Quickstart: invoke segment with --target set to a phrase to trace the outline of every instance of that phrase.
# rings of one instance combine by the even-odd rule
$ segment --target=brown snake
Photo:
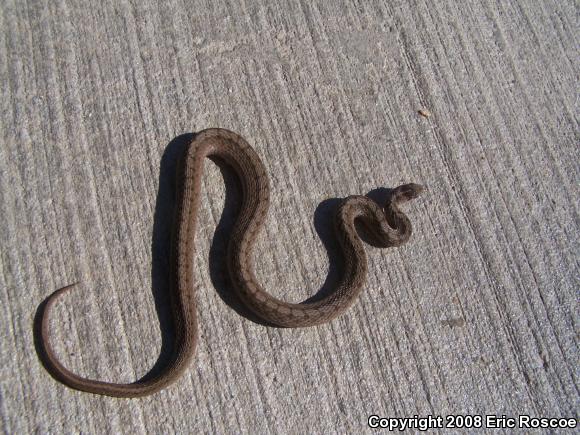
[[[263,320],[282,327],[303,327],[325,323],[343,313],[358,297],[364,284],[367,270],[366,256],[355,226],[355,218],[361,222],[375,245],[380,247],[399,246],[408,241],[412,231],[411,223],[404,213],[399,210],[398,204],[417,197],[424,188],[418,184],[407,184],[394,188],[383,209],[365,196],[349,196],[341,202],[335,217],[335,228],[345,259],[342,276],[334,292],[318,301],[298,304],[284,302],[270,295],[257,283],[252,264],[252,252],[257,237],[264,224],[269,205],[269,184],[265,168],[258,155],[244,139],[232,132],[222,129],[209,129],[198,133],[187,147],[184,157],[178,164],[176,210],[172,242],[170,280],[171,303],[175,327],[173,354],[165,370],[152,379],[128,384],[118,384],[87,379],[72,373],[60,363],[51,345],[49,330],[49,312],[59,296],[75,285],[70,285],[54,292],[47,300],[40,318],[40,342],[47,370],[58,380],[72,388],[98,394],[120,397],[139,397],[155,393],[177,380],[186,369],[194,354],[197,341],[197,326],[193,274],[194,236],[200,199],[200,190],[204,161],[207,156],[218,156],[234,169],[242,185],[243,203],[229,240],[227,261],[230,279],[242,302]]]

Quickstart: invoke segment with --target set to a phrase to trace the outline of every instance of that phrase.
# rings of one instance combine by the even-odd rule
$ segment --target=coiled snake
[[[60,363],[51,346],[49,330],[49,313],[58,297],[75,285],[70,285],[54,292],[47,300],[40,318],[40,344],[44,353],[46,367],[53,377],[70,387],[92,393],[120,397],[139,397],[155,393],[175,381],[186,369],[194,354],[197,341],[197,326],[193,274],[194,236],[200,197],[201,180],[205,157],[218,156],[234,169],[241,183],[243,198],[240,212],[229,239],[227,263],[231,281],[242,302],[263,320],[284,327],[303,327],[325,323],[343,313],[358,297],[364,284],[367,270],[366,256],[355,226],[356,218],[362,223],[375,245],[382,247],[400,246],[411,237],[412,227],[408,218],[397,206],[402,203],[415,198],[422,192],[423,187],[416,184],[405,184],[394,189],[383,208],[365,196],[349,196],[341,202],[335,217],[335,228],[345,260],[341,278],[334,292],[318,301],[298,304],[284,302],[272,296],[261,287],[254,274],[252,263],[252,251],[258,234],[263,226],[269,205],[269,184],[265,168],[258,155],[245,140],[235,133],[222,129],[208,129],[197,134],[188,146],[178,166],[175,224],[173,230],[170,278],[171,305],[175,326],[174,348],[172,356],[165,370],[152,379],[128,384],[117,384],[88,379],[72,373]]]

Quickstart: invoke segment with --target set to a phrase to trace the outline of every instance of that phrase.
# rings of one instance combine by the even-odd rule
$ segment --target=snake
[[[145,396],[158,392],[173,383],[184,373],[195,354],[198,331],[193,274],[194,238],[197,221],[205,157],[216,157],[232,168],[241,186],[242,202],[229,238],[226,257],[227,267],[232,286],[243,304],[264,321],[280,327],[293,328],[319,325],[330,321],[345,312],[360,295],[367,275],[367,261],[362,241],[357,232],[355,221],[360,224],[374,246],[383,247],[400,246],[408,241],[412,233],[412,226],[408,217],[400,210],[399,205],[415,198],[424,190],[423,186],[412,183],[399,186],[391,190],[383,207],[368,197],[355,195],[344,198],[337,207],[334,219],[334,229],[344,257],[344,264],[334,290],[319,300],[297,303],[289,303],[272,296],[258,283],[253,266],[253,252],[256,240],[265,223],[270,201],[269,182],[265,167],[259,156],[246,140],[237,134],[226,129],[212,128],[195,134],[176,165],[176,200],[170,259],[170,293],[171,309],[174,325],[173,350],[163,370],[151,378],[125,384],[108,382],[85,378],[70,371],[61,363],[54,350],[49,331],[49,314],[56,301],[77,284],[72,284],[57,290],[46,299],[40,318],[40,343],[45,367],[54,378],[72,389],[106,396],[132,398]]]

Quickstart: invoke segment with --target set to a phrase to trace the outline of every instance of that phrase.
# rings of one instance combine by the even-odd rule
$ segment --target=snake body
[[[407,184],[394,188],[383,209],[369,198],[362,196],[349,196],[341,202],[335,217],[335,228],[345,259],[343,272],[335,292],[315,302],[298,304],[285,302],[272,296],[261,287],[255,276],[252,263],[252,252],[257,237],[264,224],[269,205],[269,183],[264,165],[252,147],[239,135],[224,129],[208,129],[197,134],[188,146],[177,168],[177,203],[172,241],[170,280],[171,303],[175,329],[173,354],[164,371],[152,379],[128,384],[109,383],[81,377],[66,369],[60,362],[52,348],[49,331],[49,312],[59,296],[72,288],[74,284],[56,291],[48,298],[40,320],[41,341],[46,367],[53,377],[72,388],[97,394],[119,397],[139,397],[155,393],[177,380],[186,369],[195,352],[197,340],[197,322],[193,276],[194,236],[200,199],[201,180],[205,158],[211,156],[220,158],[233,168],[241,184],[243,199],[240,212],[229,239],[227,263],[231,281],[242,302],[259,317],[275,325],[286,327],[304,327],[327,322],[343,313],[357,298],[363,287],[367,270],[366,256],[355,226],[356,219],[362,223],[372,239],[373,245],[384,247],[402,245],[410,238],[412,230],[410,221],[397,205],[418,196],[424,188],[418,184]]]

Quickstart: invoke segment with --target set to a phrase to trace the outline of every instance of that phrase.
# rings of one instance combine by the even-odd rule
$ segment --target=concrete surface
[[[363,433],[370,414],[389,417],[465,414],[490,414],[579,417],[578,301],[579,253],[578,4],[572,1],[385,1],[309,2],[144,0],[99,2],[6,0],[1,4],[0,61],[0,174],[1,426],[4,433]],[[118,400],[73,391],[52,380],[40,363],[34,347],[33,322],[38,305],[55,289],[78,280],[82,284],[59,304],[51,326],[63,361],[75,372],[103,380],[130,382],[161,366],[171,335],[166,296],[168,239],[170,231],[175,156],[186,134],[214,126],[235,130],[256,147],[271,175],[273,206],[256,257],[259,279],[273,294],[297,302],[330,285],[340,267],[327,221],[338,198],[353,194],[383,195],[385,188],[412,181],[428,185],[429,193],[406,208],[416,228],[411,241],[401,249],[369,250],[369,280],[360,301],[343,317],[326,326],[297,330],[270,329],[248,319],[231,298],[221,261],[238,194],[229,172],[208,161],[197,241],[196,278],[199,285],[200,344],[194,364],[176,386],[141,400]]]

